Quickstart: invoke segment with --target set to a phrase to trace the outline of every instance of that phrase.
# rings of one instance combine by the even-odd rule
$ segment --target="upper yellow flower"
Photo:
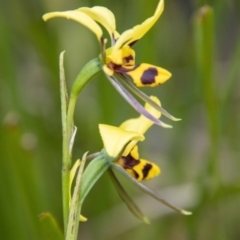
[[[159,167],[155,164],[145,159],[140,158],[138,151],[137,142],[139,141],[143,141],[145,132],[152,126],[153,122],[148,119],[145,116],[141,115],[138,118],[130,119],[124,122],[118,127],[111,126],[103,124],[99,124],[100,133],[103,141],[104,147],[106,151],[109,156],[115,159],[115,163],[121,166],[131,175],[139,181],[146,180],[150,179],[156,176],[160,173]],[[159,118],[162,114],[148,104],[146,104],[145,109],[155,117]],[[160,101],[155,97],[150,97],[156,104],[160,105]]]
[[[125,31],[120,35],[116,30],[115,17],[111,11],[104,7],[96,6],[91,8],[83,7],[73,11],[57,12],[48,13],[43,16],[44,20],[56,17],[63,17],[74,20],[82,24],[91,30],[97,37],[103,48],[103,60],[103,69],[108,76],[113,76],[114,73],[125,76],[131,77],[137,86],[156,86],[166,81],[171,75],[167,70],[145,63],[135,65],[135,53],[131,46],[137,41],[142,38],[145,34],[155,23],[163,12],[164,5],[164,1],[160,0],[153,16],[147,19],[141,24],[136,26],[131,29]],[[102,30],[97,23],[101,24],[108,32],[111,38],[112,47],[111,47],[105,51],[105,41],[103,38]]]
[[[156,86],[163,83],[171,77],[171,73],[164,69],[147,63],[135,64],[135,53],[132,48],[133,44],[143,37],[147,32],[155,23],[163,12],[164,6],[164,1],[160,0],[154,13],[153,16],[147,19],[141,24],[137,25],[131,29],[127,30],[120,34],[116,31],[116,26],[114,14],[109,9],[100,6],[96,6],[91,8],[85,7],[70,11],[58,12],[53,12],[45,14],[42,18],[46,21],[49,19],[57,17],[62,17],[76,21],[87,27],[96,35],[101,47],[101,54],[102,68],[110,82],[117,90],[128,102],[132,107],[155,123],[164,127],[170,127],[169,125],[165,124],[147,113],[142,106],[119,82],[115,77],[116,76],[120,77],[130,90],[139,97],[141,98],[173,121],[179,120],[172,116],[159,106],[158,106],[146,95],[133,85],[129,78],[133,80],[134,84],[139,87],[144,86]],[[104,39],[102,29],[98,24],[102,25],[110,35],[111,41],[111,47],[106,48],[107,39]]]

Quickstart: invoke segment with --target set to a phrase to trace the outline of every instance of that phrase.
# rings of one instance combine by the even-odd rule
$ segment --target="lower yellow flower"
[[[144,115],[140,115],[139,117],[127,120],[118,127],[103,124],[99,124],[99,128],[104,147],[102,151],[94,155],[94,157],[89,158],[90,162],[84,171],[81,179],[80,198],[80,203],[82,204],[90,190],[98,180],[107,170],[115,187],[120,197],[134,215],[146,223],[150,223],[148,219],[141,211],[125,190],[124,188],[118,180],[114,173],[115,170],[119,172],[123,175],[142,191],[168,207],[182,214],[189,215],[191,212],[186,211],[175,206],[165,200],[155,192],[142,184],[141,181],[150,179],[160,174],[160,168],[152,162],[142,158],[140,158],[137,145],[138,141],[142,141],[145,139],[144,134],[154,123]],[[146,103],[144,109],[147,113],[152,115],[154,118],[159,119],[161,114],[157,109],[150,104]],[[70,191],[73,179],[80,164],[80,161],[77,161],[72,168],[70,175],[70,186],[69,193],[71,202],[71,195]],[[160,101],[155,97],[151,96],[150,99],[156,106],[160,107]],[[81,215],[80,220],[82,221],[86,220]]]
[[[144,141],[144,133],[154,124],[149,119],[142,115],[141,114],[138,118],[130,119],[122,123],[119,127],[115,127],[107,125],[101,124],[99,126],[100,132],[104,145],[104,147],[108,155],[112,158],[114,163],[119,165],[125,169],[130,175],[139,181],[146,180],[150,179],[160,174],[160,168],[155,164],[145,159],[140,158],[138,152],[137,141]],[[161,113],[154,108],[148,104],[145,104],[145,110],[149,113],[156,118],[160,118]],[[160,106],[160,101],[155,97],[151,96],[151,98],[156,104]]]

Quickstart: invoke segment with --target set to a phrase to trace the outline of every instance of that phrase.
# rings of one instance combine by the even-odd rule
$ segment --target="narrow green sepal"
[[[84,66],[76,78],[73,84],[71,92],[71,97],[77,98],[77,97],[83,88],[98,72],[102,70],[102,64],[99,59],[100,58],[96,58],[94,59],[93,59]]]
[[[134,84],[131,83],[131,81],[128,81],[124,79],[124,81],[123,81],[128,88],[135,94],[140,98],[157,110],[165,116],[173,121],[178,121],[182,120],[173,116],[164,109],[164,108],[157,104],[148,96],[143,92],[137,88]]]
[[[87,195],[93,186],[97,181],[110,166],[111,163],[109,161],[103,154],[101,154],[91,161],[85,170],[82,177],[82,182],[80,196],[80,200],[81,204],[82,204]]]
[[[44,212],[46,213],[42,213],[39,217],[40,224],[44,235],[45,235],[46,239],[50,240],[54,239],[55,240],[63,240],[63,234],[60,229],[54,217],[48,212]]]
[[[144,215],[135,203],[130,197],[122,186],[121,184],[116,177],[111,168],[109,168],[108,172],[115,187],[120,197],[127,206],[130,211],[139,219],[143,221],[144,223],[149,224],[150,224],[150,222],[146,216],[144,216]]]
[[[190,215],[193,213],[188,211],[181,209],[173,205],[161,197],[155,192],[139,182],[129,174],[121,167],[116,164],[112,164],[112,168],[118,171],[126,177],[140,189],[140,190],[149,195],[166,206],[184,215]]]
[[[137,101],[135,97],[124,88],[117,80],[114,76],[110,76],[106,74],[105,74],[108,79],[113,86],[132,107],[138,112],[154,123],[162,127],[167,128],[172,128],[172,126],[167,124],[166,124],[157,118],[156,118],[151,114]]]

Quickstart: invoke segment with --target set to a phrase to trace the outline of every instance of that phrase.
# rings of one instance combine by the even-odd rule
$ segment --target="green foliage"
[[[40,223],[42,228],[42,230],[46,238],[46,239],[53,240],[62,240],[63,238],[63,234],[59,228],[55,220],[51,214],[49,213],[43,213],[39,218]]]

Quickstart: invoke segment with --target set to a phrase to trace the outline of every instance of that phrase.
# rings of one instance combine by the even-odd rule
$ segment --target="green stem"
[[[73,128],[73,116],[77,98],[73,98],[71,94],[71,96],[69,102],[68,110],[67,112],[66,127],[66,131],[64,135],[63,136],[63,151],[62,172],[62,179],[63,209],[64,225],[64,229],[66,229],[68,220],[69,212],[69,194],[70,172],[72,159],[71,158],[72,154],[70,150],[70,141]]]
[[[72,160],[72,146],[70,146],[74,125],[74,119],[73,121],[75,107],[78,96],[84,87],[88,82],[91,79],[102,69],[100,59],[96,58],[87,63],[80,72],[73,84],[66,114],[62,113],[63,131],[63,148],[62,171],[62,189],[63,207],[64,229],[66,234],[69,215],[69,188],[70,172]],[[61,103],[63,107],[65,99],[61,97]],[[60,69],[60,73],[64,70]]]

